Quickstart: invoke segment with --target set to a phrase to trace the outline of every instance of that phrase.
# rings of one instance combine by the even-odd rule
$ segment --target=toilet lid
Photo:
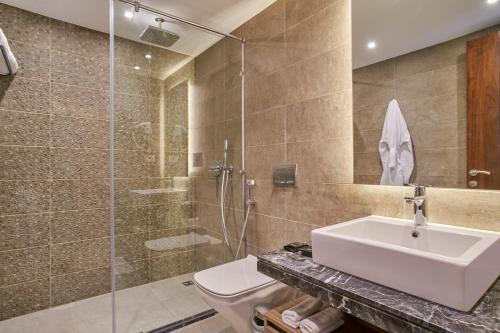
[[[250,255],[246,258],[204,270],[194,274],[194,280],[198,286],[214,294],[221,296],[232,296],[253,290],[275,282],[275,280],[257,271],[257,258]]]

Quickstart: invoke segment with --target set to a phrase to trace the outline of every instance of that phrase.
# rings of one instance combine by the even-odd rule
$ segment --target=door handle
[[[491,173],[490,171],[482,170],[473,169],[469,170],[469,175],[473,177],[475,177],[479,174],[487,175],[487,176],[491,175]]]

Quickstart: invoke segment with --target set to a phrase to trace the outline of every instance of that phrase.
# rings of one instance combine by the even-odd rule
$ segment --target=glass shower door
[[[223,40],[219,37],[142,9],[138,12],[129,4],[116,0],[114,6],[113,62],[114,66],[113,154],[114,176],[114,258],[116,332],[148,332],[161,327],[173,327],[197,315],[211,316],[210,308],[197,292],[193,282],[193,272],[234,259],[242,217],[241,162],[241,80],[239,69],[241,65],[241,42]],[[220,221],[221,179],[209,173],[209,165],[223,161],[225,139],[228,143],[226,157],[235,170],[224,184],[227,227],[231,248],[225,244]]]

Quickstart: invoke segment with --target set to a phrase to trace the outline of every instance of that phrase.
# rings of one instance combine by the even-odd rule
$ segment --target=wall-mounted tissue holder
[[[297,166],[298,165],[295,164],[291,165],[281,165],[273,167],[273,184],[276,186],[295,186],[296,182]]]

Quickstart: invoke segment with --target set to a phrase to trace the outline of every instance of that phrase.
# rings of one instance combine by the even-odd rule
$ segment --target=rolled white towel
[[[5,75],[10,74],[7,64],[8,61],[12,71],[12,74],[16,73],[18,69],[18,64],[16,59],[11,50],[6,37],[1,28],[0,31],[0,44],[3,48],[7,57],[6,60],[0,53],[0,74],[1,74]]]
[[[306,333],[330,333],[338,328],[343,325],[342,314],[340,310],[329,307],[322,311],[315,314],[305,319],[300,322],[300,328],[301,332]]]
[[[294,328],[298,328],[301,320],[302,320],[310,316],[319,310],[322,306],[322,302],[319,300],[311,297],[307,299],[287,310],[283,311],[282,315],[282,319],[285,324]]]

